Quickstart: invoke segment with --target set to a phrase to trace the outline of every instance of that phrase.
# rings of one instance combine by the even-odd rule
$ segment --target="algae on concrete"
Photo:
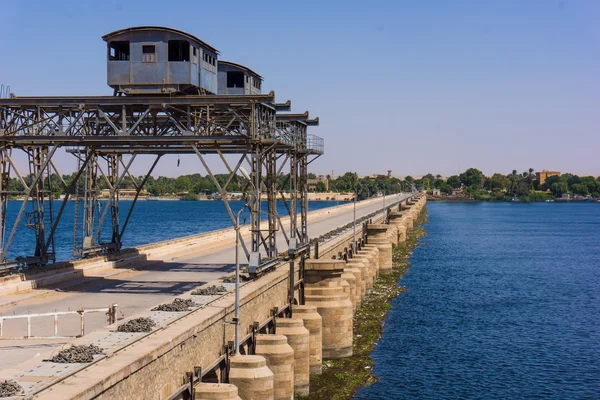
[[[310,395],[305,397],[296,397],[314,400],[324,399],[329,400],[342,400],[351,399],[358,389],[376,382],[378,378],[371,374],[374,363],[371,358],[370,354],[382,334],[384,321],[388,311],[392,306],[388,303],[406,289],[398,285],[398,281],[410,266],[409,259],[412,253],[412,249],[418,245],[418,240],[427,234],[423,225],[427,220],[427,209],[423,208],[417,220],[413,229],[409,230],[406,241],[394,247],[393,256],[393,267],[390,272],[380,275],[373,288],[360,305],[355,314],[354,323],[353,356],[337,360],[324,361],[322,375],[312,375],[310,383]]]

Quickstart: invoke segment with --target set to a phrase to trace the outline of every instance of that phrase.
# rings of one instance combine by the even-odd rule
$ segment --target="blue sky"
[[[310,165],[316,173],[355,171],[361,174],[384,173],[390,168],[394,175],[454,174],[469,167],[481,168],[485,173],[549,169],[599,175],[598,153],[600,146],[600,1],[322,1],[283,2],[109,1],[2,2],[0,10],[0,83],[9,84],[16,95],[112,95],[106,83],[105,44],[99,37],[114,30],[134,25],[163,25],[190,32],[220,50],[222,59],[243,63],[266,77],[262,90],[275,90],[278,101],[292,100],[294,112],[310,111],[312,116],[319,116],[322,124],[311,132],[325,138],[326,155]],[[155,174],[171,176],[196,172],[205,173],[198,161],[189,156],[178,169],[174,160],[162,160]]]

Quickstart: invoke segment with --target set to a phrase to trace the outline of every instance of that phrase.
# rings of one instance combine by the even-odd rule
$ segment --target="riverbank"
[[[338,360],[331,360],[323,362],[323,373],[319,376],[311,376],[309,400],[344,400],[351,399],[358,389],[376,382],[377,378],[371,374],[374,364],[370,354],[383,332],[385,319],[390,306],[390,301],[406,290],[398,285],[398,281],[410,267],[409,259],[413,250],[419,243],[419,239],[427,234],[423,225],[427,220],[427,212],[425,207],[417,220],[413,229],[409,230],[406,242],[395,247],[393,255],[393,269],[391,273],[380,275],[373,289],[365,298],[356,312],[354,319],[354,325],[353,356]]]

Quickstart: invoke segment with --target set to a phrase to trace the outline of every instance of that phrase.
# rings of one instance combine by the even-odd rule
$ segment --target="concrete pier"
[[[375,259],[378,255],[377,256],[372,252],[366,249],[358,251],[350,261],[351,262],[362,262],[364,266],[363,280],[366,292],[371,289],[373,285],[374,280],[377,273]]]
[[[277,320],[277,333],[286,336],[288,343],[294,351],[294,390],[297,395],[309,395],[310,355],[310,333],[304,326],[303,320],[299,318],[282,318]]]
[[[357,279],[357,297],[359,301],[363,300],[366,294],[368,288],[367,286],[369,278],[368,259],[364,258],[357,258],[355,254],[355,257],[349,259],[347,263],[352,272]]]
[[[274,392],[274,377],[272,372],[267,366],[265,357],[258,355],[238,355],[230,358],[230,365],[229,382],[237,387],[239,396],[243,400],[273,400]]]
[[[341,277],[348,283],[348,287],[346,292],[348,295],[352,303],[353,309],[355,311],[357,303],[356,290],[357,292],[356,277],[352,273],[348,267],[345,267]]]
[[[379,275],[381,267],[381,262],[380,251],[377,245],[372,243],[368,243],[363,245],[363,248],[365,252],[369,252],[371,254],[373,266],[374,273],[373,275],[375,280]]]
[[[402,219],[403,215],[401,211],[392,211],[389,215],[389,223],[393,225],[397,228],[398,232],[398,243],[402,243],[406,241],[407,229]]]
[[[364,297],[364,283],[362,279],[362,272],[356,263],[352,264],[348,262],[344,272],[348,272],[352,274],[354,278],[355,282],[355,290],[353,304],[356,310],[357,306]],[[362,262],[358,260],[361,266]]]
[[[274,400],[293,400],[294,396],[294,351],[288,343],[287,337],[281,334],[273,335],[265,335],[256,336],[256,355],[262,356],[266,359],[267,367],[273,372],[274,390]]]
[[[200,383],[195,388],[194,400],[242,400],[238,395],[238,388],[231,384],[205,383]]]
[[[309,331],[310,339],[310,353],[309,357],[310,373],[312,375],[320,375],[322,372],[322,338],[323,320],[317,311],[316,306],[306,305],[295,305],[292,307],[293,317],[298,318],[303,320],[305,328]]]
[[[368,238],[367,240],[369,244],[375,244],[379,251],[379,259],[380,263],[379,268],[379,273],[384,273],[392,269],[392,244],[389,238],[389,232],[388,234],[389,225],[381,224],[370,224],[367,226],[368,234]]]
[[[318,313],[323,317],[323,341],[322,350],[324,359],[335,359],[352,356],[353,313],[352,304],[346,293],[344,294],[342,274],[346,263],[342,260],[307,260],[305,267],[305,296],[306,304],[316,306]]]

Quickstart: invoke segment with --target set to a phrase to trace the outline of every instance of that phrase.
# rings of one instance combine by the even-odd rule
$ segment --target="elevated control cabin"
[[[218,50],[192,35],[172,28],[152,26],[141,26],[123,29],[105,35],[101,38],[107,42],[107,84],[120,94],[133,95],[172,94],[217,94],[217,74]]]
[[[250,95],[261,94],[261,89],[263,78],[258,74],[252,70],[242,65],[226,61],[218,61],[218,94],[229,95]]]

